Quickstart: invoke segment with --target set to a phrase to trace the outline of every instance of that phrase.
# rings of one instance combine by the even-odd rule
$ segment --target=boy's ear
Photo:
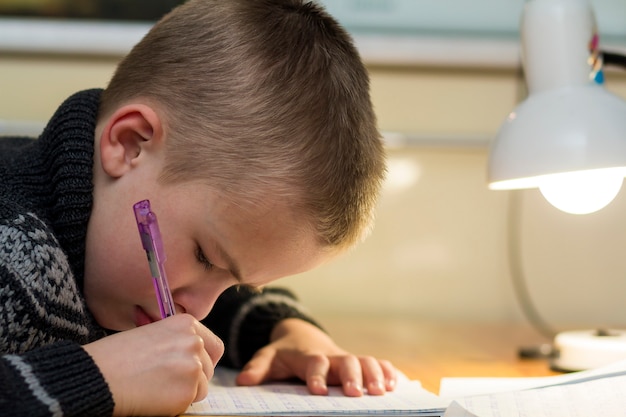
[[[119,178],[132,168],[137,162],[137,158],[146,150],[162,144],[163,140],[163,128],[161,119],[152,107],[142,104],[128,104],[115,111],[108,119],[102,131],[99,144],[101,165],[106,174],[114,178]]]

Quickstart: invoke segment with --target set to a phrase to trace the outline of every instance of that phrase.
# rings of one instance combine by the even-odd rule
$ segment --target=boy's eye
[[[201,265],[206,269],[204,270],[210,271],[214,266],[206,257],[203,252],[199,245],[196,249],[196,258]]]

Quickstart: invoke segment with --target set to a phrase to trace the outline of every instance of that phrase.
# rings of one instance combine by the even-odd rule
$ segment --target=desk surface
[[[410,378],[420,380],[425,389],[438,394],[440,380],[444,377],[520,377],[556,375],[545,359],[518,359],[518,348],[551,342],[526,324],[506,324],[429,322],[414,318],[319,317],[321,323],[340,346],[354,353],[371,355],[383,359],[389,359]]]

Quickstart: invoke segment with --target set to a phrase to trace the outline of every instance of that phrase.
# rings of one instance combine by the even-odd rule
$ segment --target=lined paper
[[[424,389],[418,381],[412,381],[404,377],[400,379],[397,389],[380,396],[345,397],[339,387],[330,387],[328,396],[311,395],[305,385],[300,383],[274,383],[248,387],[235,386],[236,371],[218,367],[207,397],[202,401],[192,404],[184,415],[273,416],[330,416],[363,415],[393,416],[397,415],[410,416],[442,416],[449,402]]]

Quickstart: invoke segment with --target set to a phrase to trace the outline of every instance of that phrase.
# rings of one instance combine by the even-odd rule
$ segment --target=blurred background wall
[[[518,61],[507,64],[426,62],[415,59],[402,62],[385,61],[364,50],[363,54],[371,74],[372,96],[381,129],[388,139],[389,174],[378,209],[376,226],[369,238],[350,253],[318,269],[279,281],[294,290],[314,314],[396,315],[437,320],[515,322],[524,320],[512,283],[512,276],[523,277],[535,304],[545,319],[559,329],[583,326],[626,326],[624,299],[626,292],[626,189],[605,210],[585,216],[567,215],[550,206],[537,191],[509,192],[486,189],[486,168],[489,143],[505,117],[525,94]],[[105,86],[122,54],[79,54],[5,49],[0,52],[0,119],[2,123],[29,122],[35,127],[46,121],[64,98],[79,89]],[[606,70],[607,88],[626,99],[626,71]],[[520,248],[512,254],[520,263],[511,270],[511,243]],[[463,39],[447,41],[449,48],[463,47]]]

